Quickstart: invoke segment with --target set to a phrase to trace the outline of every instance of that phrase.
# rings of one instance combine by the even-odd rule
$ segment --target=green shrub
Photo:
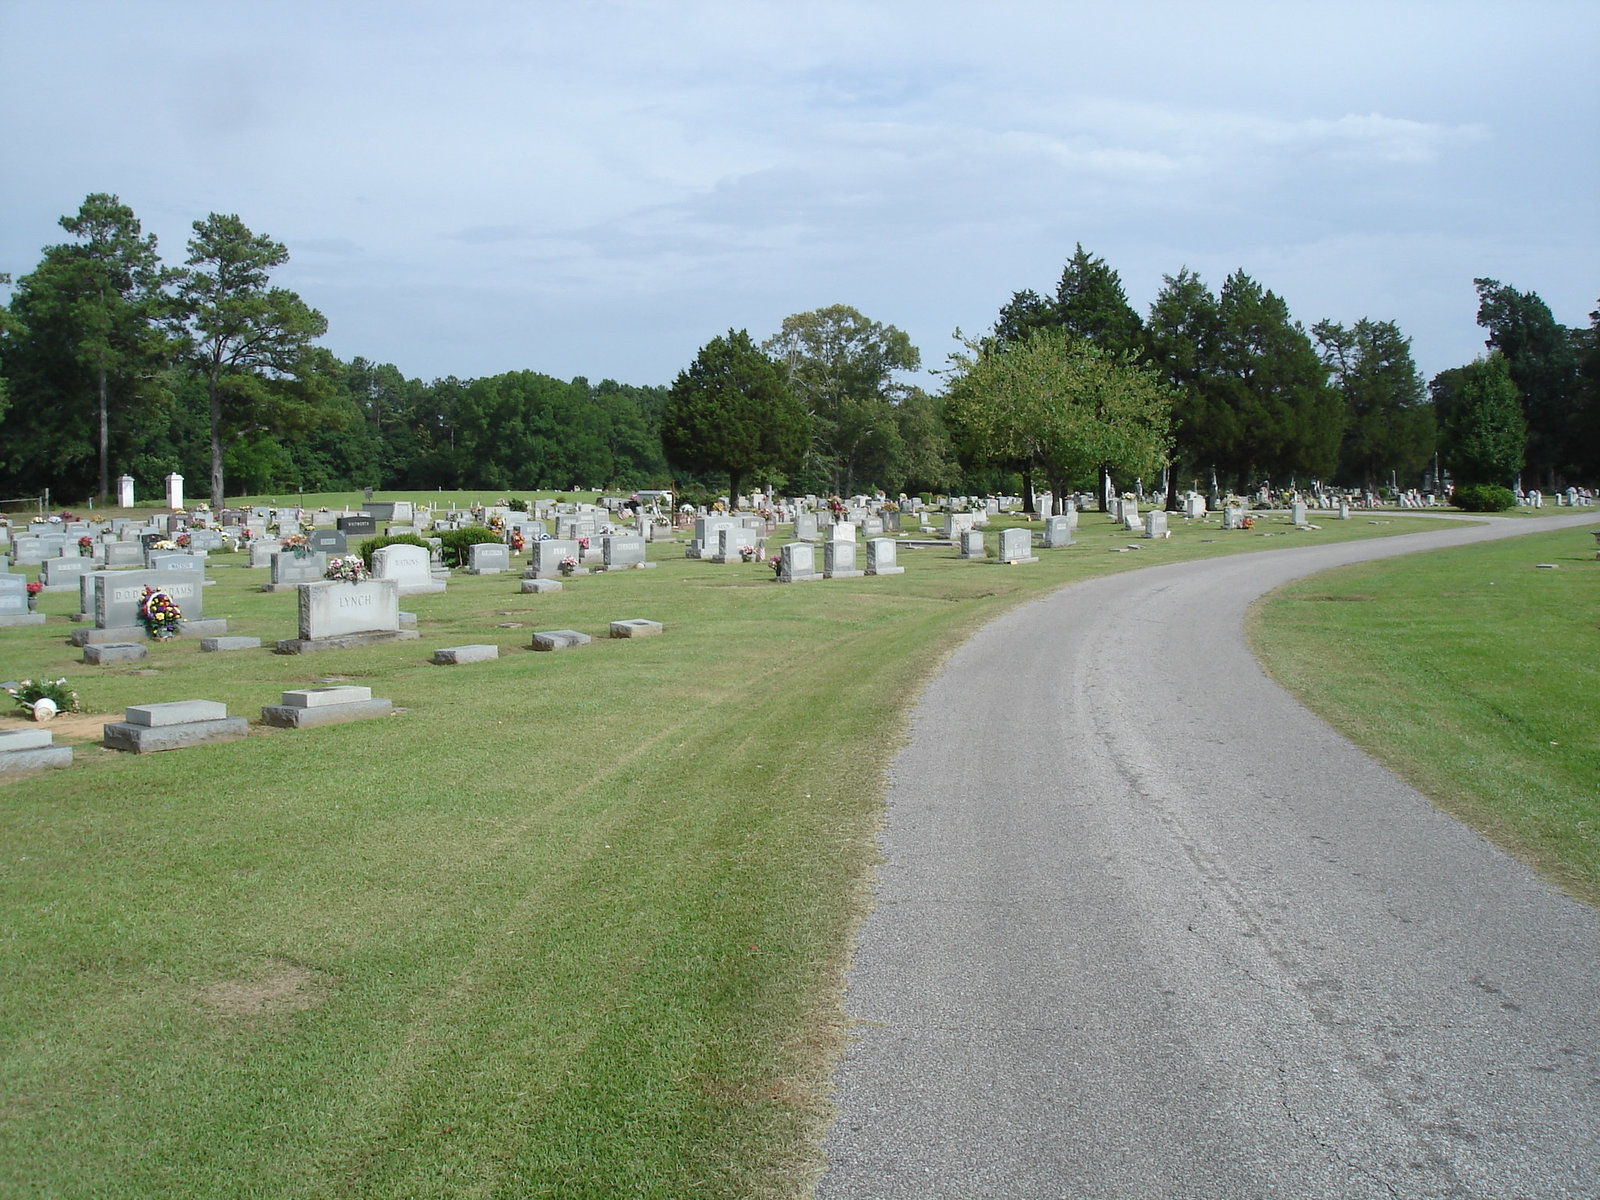
[[[463,528],[443,531],[438,535],[442,545],[442,555],[445,566],[454,568],[466,565],[470,545],[489,542],[503,542],[502,535],[484,526],[471,526]]]
[[[360,545],[358,552],[369,570],[373,567],[373,552],[386,546],[398,544],[419,546],[431,552],[431,547],[427,541],[415,534],[402,534],[390,536],[380,536],[364,540]]]
[[[1502,486],[1490,484],[1473,484],[1457,488],[1453,494],[1453,502],[1456,507],[1471,512],[1500,512],[1512,509],[1516,506],[1516,498],[1512,491]]]

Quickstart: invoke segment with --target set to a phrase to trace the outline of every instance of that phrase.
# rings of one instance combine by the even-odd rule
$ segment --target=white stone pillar
[[[175,510],[180,510],[184,508],[183,476],[175,472],[166,476],[167,506]]]
[[[117,481],[117,488],[118,506],[124,508],[131,508],[134,504],[134,481],[132,477],[126,474],[119,477]]]

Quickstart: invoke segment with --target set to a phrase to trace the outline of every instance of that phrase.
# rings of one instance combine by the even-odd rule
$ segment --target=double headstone
[[[829,579],[842,578],[858,578],[864,573],[856,568],[856,552],[857,546],[854,540],[834,538],[829,540],[824,547],[824,577]]]
[[[779,582],[800,582],[820,579],[821,575],[816,571],[815,548],[810,542],[792,542],[784,545],[781,552],[781,567],[778,574]]]
[[[819,538],[819,528],[816,514],[811,512],[796,512],[794,520],[794,536],[797,540],[814,541]]]
[[[377,579],[395,581],[401,596],[442,592],[446,590],[446,583],[433,577],[429,552],[425,547],[401,543],[381,547],[373,553],[372,574]]]
[[[1168,517],[1164,510],[1152,509],[1146,514],[1144,532],[1145,537],[1151,539],[1164,539],[1169,536]]]
[[[894,575],[904,573],[904,568],[897,565],[897,544],[893,538],[875,538],[866,542],[865,573],[869,575]]]
[[[45,614],[33,612],[30,608],[26,577],[20,574],[0,573],[0,627],[44,624],[46,619]]]
[[[531,564],[524,572],[524,577],[534,579],[557,579],[562,573],[560,566],[561,558],[568,557],[578,560],[579,546],[575,540],[555,539],[547,539],[532,543]]]
[[[1032,554],[1030,531],[1025,528],[1011,528],[1001,530],[998,537],[997,561],[1010,564],[1037,562],[1039,558]]]
[[[1071,521],[1067,515],[1045,517],[1042,538],[1042,543],[1045,548],[1063,548],[1074,544]]]
[[[510,549],[505,543],[473,543],[469,548],[469,573],[477,575],[502,573],[511,569]]]
[[[323,580],[327,567],[327,555],[316,550],[300,554],[290,551],[280,551],[272,555],[270,564],[271,576],[269,584],[264,586],[264,590],[272,591],[292,589],[303,583],[317,582]]]
[[[600,540],[604,565],[609,569],[651,566],[646,560],[647,548],[646,537],[631,535],[603,535]]]

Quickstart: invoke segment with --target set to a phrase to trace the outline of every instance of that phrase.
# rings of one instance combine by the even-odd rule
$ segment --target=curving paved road
[[[1565,897],[1355,750],[1263,676],[1242,639],[1242,613],[1253,598],[1288,580],[1343,563],[1599,520],[1588,513],[1148,569],[1074,586],[1001,617],[959,650],[916,708],[910,744],[893,763],[876,907],[861,935],[846,1000],[858,1032],[835,1080],[840,1113],[824,1147],[832,1163],[815,1191],[819,1200],[957,1197],[1593,1197],[1600,1194],[1600,913]]]

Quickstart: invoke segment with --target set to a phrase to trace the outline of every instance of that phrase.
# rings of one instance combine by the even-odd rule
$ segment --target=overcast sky
[[[0,271],[26,274],[89,192],[117,193],[178,264],[194,220],[222,211],[286,244],[292,259],[275,278],[329,317],[328,346],[341,357],[393,362],[408,376],[469,378],[516,369],[644,384],[669,383],[707,340],[733,326],[765,339],[788,314],[842,302],[908,332],[929,367],[943,364],[954,330],[985,332],[1014,290],[1051,292],[1076,243],[1108,260],[1142,315],[1168,275],[1190,266],[1215,290],[1237,268],[1283,296],[1300,321],[1394,319],[1427,376],[1482,352],[1472,278],[1487,275],[1542,296],[1562,323],[1586,326],[1600,288],[1600,3],[982,3],[280,3],[0,0]]]

